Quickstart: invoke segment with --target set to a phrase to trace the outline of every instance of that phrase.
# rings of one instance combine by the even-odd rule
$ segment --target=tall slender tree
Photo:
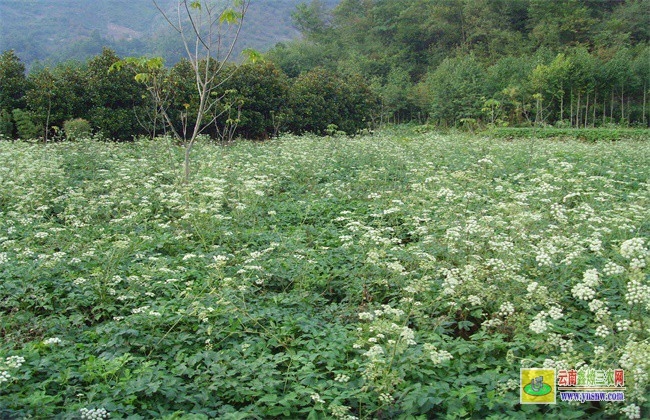
[[[218,105],[223,98],[217,94],[217,89],[232,76],[233,69],[226,64],[232,55],[244,22],[244,19],[250,4],[250,0],[215,1],[205,0],[178,0],[174,12],[164,10],[157,1],[152,0],[167,22],[178,34],[181,39],[189,62],[194,73],[195,85],[199,100],[193,125],[182,138],[185,150],[184,167],[184,180],[188,183],[191,172],[191,152],[200,134],[218,118]]]

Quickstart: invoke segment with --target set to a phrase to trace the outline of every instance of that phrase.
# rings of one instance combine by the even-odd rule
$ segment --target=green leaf
[[[225,22],[230,25],[238,23],[241,18],[243,17],[241,13],[236,11],[232,9],[228,9],[224,10],[219,19],[220,24]]]
[[[241,54],[245,56],[247,60],[254,64],[255,63],[259,61],[259,62],[263,62],[265,61],[264,57],[259,51],[249,48],[243,50]]]

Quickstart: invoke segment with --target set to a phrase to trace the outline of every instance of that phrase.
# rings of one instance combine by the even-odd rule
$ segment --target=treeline
[[[214,138],[229,139],[237,136],[260,139],[282,132],[353,133],[387,123],[416,121],[445,126],[508,126],[551,125],[562,127],[596,127],[614,125],[647,127],[650,120],[650,0],[591,1],[485,0],[343,0],[335,9],[328,9],[318,0],[301,4],[292,17],[304,38],[274,47],[262,63],[233,65],[223,72],[217,95],[221,104],[206,120],[216,119],[204,132]],[[154,136],[172,131],[182,134],[196,114],[198,98],[193,71],[187,61],[153,70],[149,75],[157,81],[154,99],[151,84],[135,78],[141,71],[133,63],[114,68],[120,57],[106,48],[101,54],[81,64],[62,64],[49,68],[33,69],[26,76],[24,65],[11,50],[0,55],[0,134],[9,138],[51,138],[93,131],[107,138],[126,139],[141,135]],[[161,115],[164,110],[170,118],[171,127]]]
[[[340,74],[362,74],[381,101],[380,121],[398,122],[418,119],[441,125],[484,124],[520,125],[543,124],[578,127],[615,124],[648,126],[648,90],[650,86],[650,0],[577,1],[499,0],[342,0],[334,10],[329,11],[318,1],[302,4],[293,17],[304,36],[302,40],[278,46],[268,54],[288,75],[295,76],[321,65]]]
[[[188,61],[181,61],[171,68],[159,68],[152,75],[160,85],[155,98],[151,94],[151,83],[143,83],[141,70],[134,64],[114,66],[123,60],[111,50],[105,48],[103,53],[83,63],[66,63],[31,71],[27,76],[23,64],[13,51],[5,51],[0,58],[0,134],[6,138],[40,138],[44,140],[78,136],[91,131],[108,139],[128,140],[141,135],[154,136],[174,132],[182,135],[195,117],[198,104],[195,75]],[[369,126],[369,116],[374,115],[378,100],[361,77],[339,75],[322,68],[316,68],[290,79],[270,61],[237,65],[232,63],[223,73],[223,80],[215,93],[221,99],[219,108],[213,110],[206,120],[217,119],[203,132],[213,138],[228,140],[238,136],[254,139],[268,138],[281,132],[303,133],[308,132],[323,134],[331,131],[358,132]],[[161,116],[161,104],[171,121],[172,127]]]

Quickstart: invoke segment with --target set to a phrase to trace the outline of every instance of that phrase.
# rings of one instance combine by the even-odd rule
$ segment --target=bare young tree
[[[224,96],[217,94],[217,89],[233,75],[234,69],[226,65],[232,55],[239,37],[250,2],[250,0],[178,0],[174,12],[164,10],[156,0],[151,0],[170,26],[178,33],[182,41],[186,54],[194,73],[199,102],[195,120],[183,134],[174,132],[183,142],[185,155],[184,164],[184,176],[185,182],[189,181],[191,171],[190,164],[191,152],[199,136],[208,126],[215,124],[220,115],[219,106]],[[173,127],[165,111],[161,108],[161,113],[169,125]]]

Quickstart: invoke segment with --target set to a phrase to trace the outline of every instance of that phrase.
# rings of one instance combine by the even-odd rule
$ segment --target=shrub
[[[484,102],[484,71],[479,62],[472,56],[464,56],[466,57],[445,59],[437,69],[428,76],[426,83],[432,99],[431,108],[431,116],[436,120],[448,124],[455,125],[462,119],[467,118],[480,119],[482,106]]]
[[[342,131],[348,134],[352,134],[368,127],[371,116],[376,107],[377,102],[374,95],[361,78],[357,77],[343,77],[323,68],[319,68],[297,78],[290,89],[289,100],[290,115],[288,125],[289,130],[296,133],[312,132],[318,134],[326,133],[328,128],[332,124],[336,125]]]
[[[35,123],[32,115],[28,112],[18,109],[14,109],[12,113],[18,135],[22,139],[31,139],[40,137],[41,133],[41,128]]]
[[[9,112],[4,109],[0,109],[0,136],[8,138],[13,138],[13,129],[14,127],[11,115]]]
[[[618,128],[610,129],[600,128],[586,129],[564,128],[545,128],[541,129],[521,128],[498,128],[487,131],[487,133],[491,138],[510,139],[525,138],[579,140],[590,142],[607,141],[632,140],[643,140],[647,139],[649,134],[647,129],[626,129]]]
[[[74,119],[65,121],[63,125],[66,138],[69,140],[78,140],[87,137],[91,134],[91,127],[90,123],[86,120],[81,118]]]
[[[274,134],[276,130],[274,113],[282,112],[286,105],[288,86],[287,77],[271,63],[257,63],[255,64],[245,64],[239,67],[233,75],[221,88],[225,91],[231,91],[234,97],[230,98],[233,103],[237,104],[241,103],[241,113],[236,133],[246,138],[257,139],[266,138]],[[224,124],[227,117],[220,120],[220,125]]]

